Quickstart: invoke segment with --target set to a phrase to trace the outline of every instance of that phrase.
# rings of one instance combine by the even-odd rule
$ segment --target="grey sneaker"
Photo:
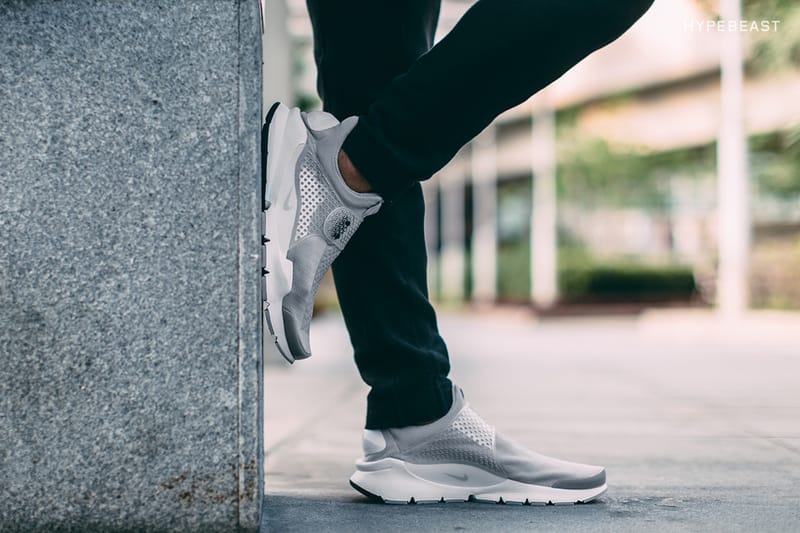
[[[423,503],[472,500],[490,502],[542,505],[589,502],[607,491],[605,468],[569,462],[548,457],[529,450],[497,433],[470,408],[459,389],[454,386],[454,401],[450,412],[441,419],[428,425],[386,430],[365,430],[363,440],[364,457],[356,462],[356,471],[349,481],[353,487],[369,497],[389,503]]]
[[[262,174],[264,192],[263,219],[264,263],[262,290],[264,300],[265,340],[273,339],[280,353],[290,362],[310,357],[309,329],[315,296],[323,276],[358,228],[365,217],[378,211],[382,203],[380,195],[355,192],[345,183],[339,171],[337,160],[342,143],[357,122],[357,117],[351,117],[340,123],[331,115],[321,111],[306,113],[276,103],[269,111],[262,136]]]

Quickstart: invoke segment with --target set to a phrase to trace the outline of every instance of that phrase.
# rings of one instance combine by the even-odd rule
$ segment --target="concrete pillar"
[[[737,317],[747,309],[749,300],[749,285],[748,281],[751,222],[750,217],[750,188],[748,175],[747,140],[744,123],[743,42],[741,32],[724,32],[719,34],[721,41],[721,119],[718,143],[718,213],[719,259],[717,291],[717,302],[720,313],[727,318]],[[720,13],[723,20],[741,20],[741,0],[721,0]]]
[[[491,125],[472,142],[471,161],[471,171],[473,187],[473,219],[472,252],[473,300],[493,303],[496,299],[497,287],[497,152],[494,126]]]
[[[441,296],[443,300],[460,301],[464,299],[465,252],[464,248],[465,230],[464,222],[465,190],[465,179],[463,174],[445,169],[440,175],[441,199],[441,228],[442,244],[440,258],[441,286]]]
[[[531,299],[537,307],[547,308],[553,305],[558,297],[557,274],[557,202],[556,179],[556,132],[554,111],[545,103],[537,108],[532,117],[531,165],[533,177],[533,195],[531,219]]]
[[[262,498],[261,329],[259,279],[259,140],[261,116],[261,36],[258,1],[202,2],[168,0],[1,3],[0,10],[0,252],[0,531],[258,531]]]

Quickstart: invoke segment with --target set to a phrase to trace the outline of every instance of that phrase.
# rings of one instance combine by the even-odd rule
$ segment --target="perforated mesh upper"
[[[302,161],[299,171],[299,208],[293,241],[300,240],[316,229],[320,229],[329,213],[341,205],[322,177],[322,170],[311,152],[307,152]]]
[[[318,264],[311,286],[311,294],[315,294],[325,274],[337,256],[354,234],[361,222],[361,218],[355,215],[353,211],[344,206],[325,181],[322,170],[319,163],[311,151],[308,151],[303,158],[299,168],[299,207],[292,241],[296,242],[312,234],[318,234],[325,238],[328,245]],[[302,319],[303,328],[307,328],[312,317],[313,307],[309,305],[304,311]]]
[[[422,463],[453,463],[470,464],[482,467],[499,475],[505,475],[505,470],[496,459],[494,452],[495,431],[470,408],[466,406],[453,422],[450,427],[438,434],[421,446],[408,452],[408,459],[413,462]]]
[[[493,427],[488,424],[469,407],[465,407],[461,412],[452,425],[453,429],[462,433],[466,436],[474,441],[478,445],[493,449],[494,445],[495,431]]]

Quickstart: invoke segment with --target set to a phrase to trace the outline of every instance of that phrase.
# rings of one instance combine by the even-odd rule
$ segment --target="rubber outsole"
[[[386,500],[379,495],[373,493],[367,490],[350,480],[351,487],[369,499],[378,503],[391,504],[433,504],[456,503],[490,503],[510,505],[546,506],[561,505],[579,505],[588,504],[592,502],[602,495],[602,493],[587,501],[577,500],[573,502],[561,502],[553,503],[552,501],[542,502],[532,502],[526,499],[524,502],[518,502],[506,501],[500,496],[497,500],[479,499],[473,495],[469,495],[467,499],[459,499],[455,500],[451,499],[447,500],[443,497],[438,500],[429,500],[417,501],[413,496],[407,501]]]
[[[604,476],[595,483],[591,483],[591,476],[573,480],[576,488],[567,489],[547,484],[527,483],[511,479],[505,476],[491,473],[476,465],[452,463],[418,464],[391,457],[373,461],[357,460],[356,470],[350,478],[351,485],[364,494],[391,504],[479,501],[523,505],[562,505],[589,502],[601,496],[607,489],[604,469],[597,467]]]
[[[266,225],[266,212],[271,206],[266,196],[267,190],[267,181],[269,130],[272,119],[281,103],[275,102],[267,113],[261,134],[261,194],[262,202],[261,233],[262,237],[261,262],[262,324],[264,348],[268,347],[267,343],[271,340],[278,352],[291,364],[295,359],[280,346],[270,316],[269,310],[270,306],[266,277],[269,273],[266,267],[267,244],[269,240]]]

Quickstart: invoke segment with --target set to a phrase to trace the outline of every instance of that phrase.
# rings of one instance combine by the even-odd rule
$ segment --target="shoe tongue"
[[[338,195],[348,206],[363,209],[368,209],[382,202],[380,195],[369,193],[360,193],[353,190],[346,184],[340,172],[338,164],[338,154],[345,139],[358,122],[358,117],[353,116],[346,119],[336,126],[322,130],[310,130],[316,142],[319,162],[325,175],[329,177],[329,181]]]
[[[441,418],[428,424],[417,426],[411,426],[400,428],[395,428],[388,430],[396,442],[400,450],[406,450],[418,444],[428,440],[435,435],[449,428],[464,408],[468,406],[462,390],[457,385],[453,385],[452,398],[453,399],[451,409]]]

